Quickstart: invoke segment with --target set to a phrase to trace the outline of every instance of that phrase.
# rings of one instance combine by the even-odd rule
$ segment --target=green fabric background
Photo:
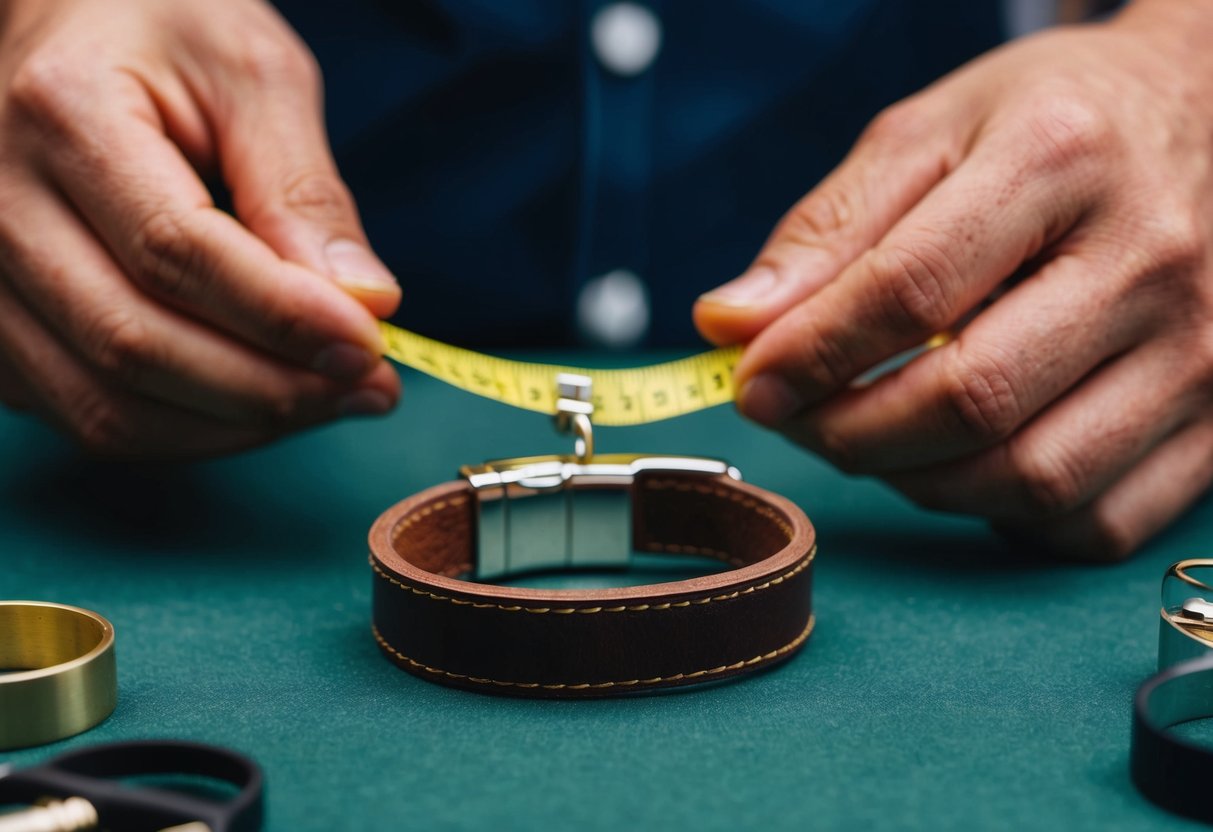
[[[1104,568],[1055,565],[999,541],[979,523],[919,512],[875,483],[845,478],[723,408],[641,428],[599,431],[599,450],[708,454],[730,458],[750,481],[798,501],[820,531],[815,596],[819,627],[804,651],[787,665],[748,680],[682,693],[610,701],[542,702],[497,698],[439,687],[404,674],[381,657],[370,635],[366,530],[383,507],[451,476],[461,462],[566,449],[545,419],[472,397],[410,372],[403,407],[389,419],[330,427],[242,457],[192,466],[136,467],[89,463],[27,418],[0,416],[0,597],[51,600],[97,609],[117,626],[121,704],[104,725],[64,744],[7,755],[21,765],[81,743],[165,735],[233,746],[256,756],[268,773],[269,830],[556,828],[1051,829],[1147,830],[1187,826],[1143,801],[1128,780],[1129,703],[1136,685],[1151,673],[1156,654],[1158,587],[1164,567],[1179,558],[1209,553],[1213,508],[1205,503],[1129,563]]]

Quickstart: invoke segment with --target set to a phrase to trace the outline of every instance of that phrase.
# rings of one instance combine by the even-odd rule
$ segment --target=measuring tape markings
[[[519,408],[550,414],[556,411],[556,376],[561,373],[577,373],[593,379],[594,423],[604,425],[620,426],[641,424],[670,418],[734,400],[733,370],[741,352],[741,347],[724,348],[657,365],[625,369],[588,369],[508,360],[445,344],[381,321],[387,357],[464,390]]]

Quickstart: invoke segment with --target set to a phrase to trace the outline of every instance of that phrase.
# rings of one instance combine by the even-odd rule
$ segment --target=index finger
[[[1086,187],[1058,187],[1057,173],[1036,175],[1038,161],[1001,141],[979,149],[904,216],[875,247],[846,268],[839,277],[777,320],[752,342],[737,369],[740,408],[747,416],[772,427],[843,388],[867,370],[951,326],[1076,220],[1088,198]]]
[[[377,364],[383,346],[374,319],[362,306],[328,279],[284,260],[231,216],[215,208],[208,191],[180,152],[151,122],[127,114],[117,117],[89,108],[86,116],[62,125],[52,134],[44,155],[51,175],[137,285],[152,296],[276,356],[338,378],[360,377]]]

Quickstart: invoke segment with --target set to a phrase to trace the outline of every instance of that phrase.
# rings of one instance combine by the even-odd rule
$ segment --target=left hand
[[[1213,5],[1207,0],[1139,0],[1111,23],[1051,31],[1002,47],[880,115],[841,166],[789,212],[745,275],[702,298],[695,309],[698,327],[715,342],[751,342],[736,372],[742,413],[780,431],[849,472],[876,475],[926,507],[985,516],[1001,529],[1030,536],[1069,556],[1105,560],[1124,557],[1187,508],[1213,481],[1213,53]],[[851,384],[863,372],[951,327],[956,339],[865,387]]]

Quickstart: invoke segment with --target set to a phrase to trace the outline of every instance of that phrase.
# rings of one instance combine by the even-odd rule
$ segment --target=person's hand
[[[319,72],[308,50],[262,0],[9,0],[0,14],[0,401],[45,415],[96,454],[150,457],[196,456],[237,450],[340,415],[385,413],[400,396],[398,376],[382,359],[374,315],[388,315],[399,302],[399,288],[370,251],[350,195],[335,170],[322,121]],[[232,196],[235,218],[215,208],[203,178],[219,175]]]
[[[989,517],[995,526],[1076,558],[1122,558],[1190,505],[1213,481],[1213,52],[1213,9],[1208,1],[1139,2],[1111,24],[1054,31],[1001,48],[881,115],[867,130],[845,162],[786,215],[746,275],[703,297],[695,309],[700,330],[717,343],[750,342],[737,371],[740,410],[827,458],[844,471],[879,476],[922,506]],[[866,386],[853,383],[871,367],[954,327],[956,339]]]

